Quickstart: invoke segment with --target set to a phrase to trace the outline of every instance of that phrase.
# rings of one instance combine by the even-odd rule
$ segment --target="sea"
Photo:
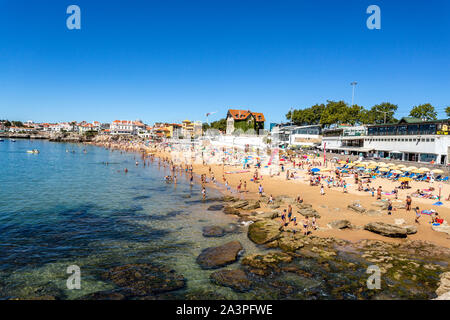
[[[203,249],[235,240],[240,241],[246,253],[258,252],[258,248],[248,240],[245,232],[232,233],[222,238],[205,238],[202,234],[203,226],[236,224],[236,217],[207,209],[212,203],[203,203],[199,184],[191,186],[186,176],[178,177],[177,184],[167,184],[163,178],[169,174],[169,169],[158,165],[158,161],[144,167],[138,154],[126,153],[83,144],[57,143],[44,140],[4,140],[0,145],[0,299],[22,298],[26,299],[38,296],[55,296],[59,299],[77,299],[94,292],[114,289],[114,285],[102,278],[102,274],[111,267],[136,263],[151,263],[170,267],[186,278],[186,287],[181,291],[184,295],[189,292],[220,292],[229,299],[245,298],[245,294],[239,294],[228,288],[213,285],[209,279],[210,270],[202,270],[195,260]],[[74,265],[80,268],[80,289],[67,289],[68,267]],[[221,192],[210,188],[207,197],[220,197]],[[36,148],[41,152],[35,155],[26,152]]]

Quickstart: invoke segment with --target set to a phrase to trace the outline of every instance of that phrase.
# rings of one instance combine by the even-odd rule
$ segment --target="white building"
[[[299,126],[293,125],[277,125],[272,128],[271,135],[273,140],[282,146],[306,146],[311,147],[320,145],[322,140],[322,129],[320,125]]]
[[[332,152],[368,156],[373,156],[398,160],[447,165],[449,164],[450,146],[450,129],[449,119],[430,121],[423,121],[419,119],[410,117],[404,117],[398,123],[390,124],[369,125],[366,127],[354,127],[344,128],[344,127],[328,130],[324,130],[321,148],[325,148],[327,152]]]
[[[110,130],[110,134],[119,135],[137,135],[141,130],[145,130],[145,126],[142,122],[138,120],[134,121],[124,120],[116,120],[111,123]]]

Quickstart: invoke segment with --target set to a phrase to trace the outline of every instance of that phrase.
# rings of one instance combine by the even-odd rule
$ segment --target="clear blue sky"
[[[368,107],[386,100],[399,105],[398,117],[407,115],[412,105],[430,102],[442,112],[444,106],[450,105],[450,0],[409,1],[395,0],[275,1],[218,0],[198,1],[113,1],[83,0],[58,1],[0,0],[0,118],[41,121],[97,120],[107,122],[117,119],[141,119],[148,123],[158,121],[205,120],[205,112],[220,111],[209,119],[216,120],[225,116],[227,108],[243,108],[265,113],[268,122],[283,121],[290,107],[307,107],[313,104],[342,99],[351,103],[351,81],[358,81],[354,103]],[[66,7],[75,3],[81,7],[81,30],[67,30],[66,25]],[[381,9],[381,30],[369,30],[366,26],[366,7],[376,3]]]

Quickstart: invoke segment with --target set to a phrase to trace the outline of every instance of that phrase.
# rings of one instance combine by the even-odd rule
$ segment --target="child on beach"
[[[415,222],[419,224],[419,219],[421,216],[420,210],[419,207],[417,207],[413,210],[415,210],[415,216],[416,214],[415,221]]]
[[[268,204],[273,204],[274,200],[273,202],[273,197],[271,194],[268,201]]]
[[[206,198],[206,191],[205,187],[202,187],[202,197],[204,201]]]
[[[388,212],[388,215],[391,215],[392,213],[392,202],[390,198],[388,201],[388,210],[387,208]]]
[[[325,195],[324,189],[323,185],[321,185],[320,192],[322,196]]]
[[[260,184],[258,189],[260,197],[264,196],[263,195],[263,188],[261,184]]]

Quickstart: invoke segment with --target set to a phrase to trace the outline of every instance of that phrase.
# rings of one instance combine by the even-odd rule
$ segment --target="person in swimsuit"
[[[412,200],[410,196],[407,196],[406,201],[406,211],[410,211],[411,209]]]
[[[419,223],[419,218],[421,217],[421,213],[419,207],[417,207],[413,210],[415,210],[416,217],[415,218],[415,222],[418,223]]]
[[[388,202],[388,209],[387,209],[388,211],[388,215],[391,215],[392,214],[392,210],[393,208],[391,199],[389,199]]]
[[[307,234],[308,236],[308,230],[309,224],[308,217],[306,217],[303,222],[304,232],[305,237]]]

